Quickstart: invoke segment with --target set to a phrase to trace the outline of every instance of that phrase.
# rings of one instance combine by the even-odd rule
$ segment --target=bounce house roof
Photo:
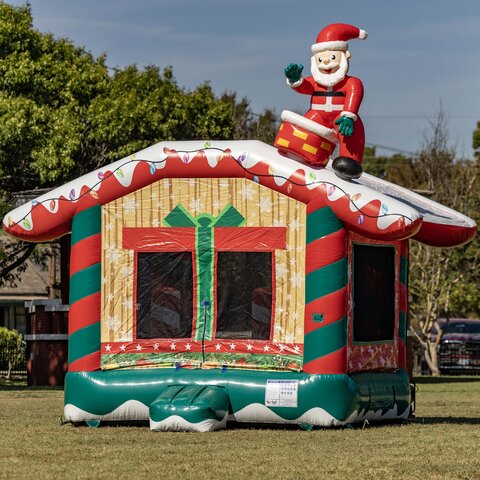
[[[330,167],[320,168],[305,164],[282,155],[273,147],[258,141],[182,141],[162,142],[76,179],[13,210],[4,217],[3,224],[5,230],[16,237],[29,241],[45,241],[55,239],[70,231],[72,218],[81,211],[95,205],[103,205],[164,178],[246,178],[308,204],[329,206],[346,227],[366,237],[383,240],[398,240],[412,237],[426,244],[438,246],[454,246],[469,242],[476,234],[476,225],[473,220],[453,210],[396,185],[365,173],[357,180],[347,181],[338,178]]]

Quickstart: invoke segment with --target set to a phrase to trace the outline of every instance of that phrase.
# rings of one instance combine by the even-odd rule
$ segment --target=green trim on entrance
[[[196,228],[196,246],[197,278],[198,282],[197,289],[197,313],[195,339],[200,340],[204,339],[209,340],[212,338],[213,320],[211,313],[213,306],[214,298],[213,294],[214,286],[214,236],[213,229],[210,225]],[[204,218],[200,220],[207,220]]]

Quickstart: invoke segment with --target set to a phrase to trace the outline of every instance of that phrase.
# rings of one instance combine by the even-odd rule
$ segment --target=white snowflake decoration
[[[134,199],[136,198],[131,198],[125,197],[123,201],[122,205],[124,212],[128,214],[135,213],[135,212],[140,206],[140,204]]]
[[[253,197],[255,193],[253,187],[250,185],[244,185],[240,192],[242,198],[247,200],[251,200]]]
[[[260,200],[259,204],[260,212],[263,213],[267,213],[271,212],[273,204],[270,198],[264,198],[263,196]]]
[[[108,246],[105,251],[105,256],[107,260],[113,263],[117,262],[121,257],[122,256],[122,252],[118,249],[116,247],[113,243],[112,245]]]
[[[304,275],[303,275],[300,273],[295,273],[291,278],[292,285],[295,287],[302,285],[304,282]]]
[[[201,212],[203,209],[203,202],[199,199],[194,199],[190,202],[189,207],[189,209],[194,212],[197,213]]]
[[[120,326],[121,322],[120,321],[117,317],[113,315],[108,315],[105,320],[105,324],[108,330],[111,331],[115,332]]]
[[[131,309],[133,306],[133,302],[132,297],[126,297],[122,302],[122,307],[125,309]]]
[[[289,269],[285,266],[287,265],[279,264],[277,262],[276,269],[276,275],[277,279],[283,279],[286,277],[288,270]]]
[[[125,279],[129,277],[131,273],[130,269],[127,265],[123,265],[120,270],[120,275],[122,279]]]
[[[294,231],[298,231],[304,226],[300,221],[295,218],[289,223],[289,228]]]

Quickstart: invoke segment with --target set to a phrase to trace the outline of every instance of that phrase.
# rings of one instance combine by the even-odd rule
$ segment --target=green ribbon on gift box
[[[197,280],[197,295],[196,302],[197,306],[195,340],[199,341],[212,339],[213,319],[211,314],[205,314],[205,310],[214,305],[214,227],[237,227],[243,225],[246,220],[230,203],[215,217],[209,214],[203,213],[193,217],[182,205],[178,204],[165,218],[163,222],[168,227],[188,227],[195,228],[195,247]]]

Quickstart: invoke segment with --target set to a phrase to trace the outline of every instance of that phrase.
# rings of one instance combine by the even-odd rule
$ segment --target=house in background
[[[52,299],[62,296],[64,303],[68,303],[68,296],[60,292],[60,277],[62,269],[61,258],[65,245],[65,241],[61,241],[59,246],[45,245],[43,248],[48,250],[48,255],[43,266],[29,259],[25,260],[26,268],[21,274],[14,288],[7,285],[0,286],[0,326],[4,326],[10,329],[14,329],[25,335],[28,329],[28,307],[27,302]],[[18,207],[33,200],[43,194],[47,193],[50,189],[37,189],[14,193],[11,203],[14,208]],[[63,269],[68,268],[68,259],[64,258]],[[0,241],[6,241],[5,236],[1,234]],[[68,283],[61,288],[68,290]]]
[[[228,419],[239,422],[307,423],[326,426],[363,421],[407,418],[410,411],[410,387],[406,367],[406,333],[408,318],[408,246],[410,238],[435,246],[454,246],[470,241],[476,233],[476,223],[459,213],[392,184],[366,174],[352,182],[339,179],[330,168],[314,168],[281,155],[275,148],[256,141],[207,142],[163,142],[84,176],[10,212],[3,221],[6,232],[31,241],[49,241],[71,232],[69,339],[69,364],[65,392],[65,416],[69,421],[150,420],[152,430],[210,430],[224,427]]]
[[[26,262],[26,269],[21,275],[15,287],[4,286],[0,287],[0,325],[10,329],[15,329],[24,336],[27,332],[27,318],[28,310],[24,303],[35,300],[45,300],[50,298],[51,286],[49,282],[49,274],[48,269],[40,267],[29,259]]]

